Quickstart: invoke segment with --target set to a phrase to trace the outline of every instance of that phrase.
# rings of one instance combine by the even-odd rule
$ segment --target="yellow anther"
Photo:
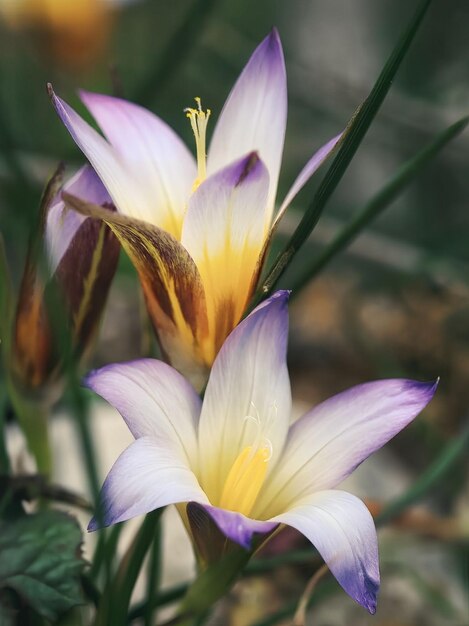
[[[209,118],[211,114],[210,108],[205,111],[202,109],[200,97],[196,97],[195,100],[198,108],[188,108],[184,109],[186,116],[190,121],[191,127],[195,137],[197,158],[198,174],[194,182],[192,191],[195,191],[197,188],[206,177],[206,129]]]
[[[268,467],[268,463],[272,454],[271,447],[267,447],[255,448],[248,446],[238,455],[231,468],[224,486],[219,505],[223,509],[239,512],[247,516],[249,515],[254,505],[258,495],[264,483]]]

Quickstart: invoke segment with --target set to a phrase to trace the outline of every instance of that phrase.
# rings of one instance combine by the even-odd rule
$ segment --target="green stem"
[[[36,461],[39,473],[49,477],[52,470],[52,457],[50,445],[48,417],[50,410],[50,406],[42,404],[26,398],[17,390],[14,384],[9,381],[8,389],[10,401],[17,419],[26,439],[28,446]]]
[[[98,542],[93,557],[93,561],[91,566],[90,575],[93,579],[97,579],[100,573],[102,565],[104,564],[107,572],[111,572],[114,558],[121,531],[124,525],[124,521],[123,523],[116,524],[110,528],[106,537],[103,530],[100,536],[103,536],[105,540]]]
[[[162,537],[161,528],[161,524],[159,524],[156,529],[152,544],[148,566],[147,595],[147,605],[144,618],[144,626],[153,626],[155,622],[155,611],[156,607],[155,600],[161,577],[161,543]]]
[[[127,624],[128,618],[128,611],[132,593],[146,555],[154,537],[157,525],[164,509],[158,509],[146,515],[140,528],[122,561],[113,581],[107,586],[97,615],[95,624],[101,626],[123,626]]]

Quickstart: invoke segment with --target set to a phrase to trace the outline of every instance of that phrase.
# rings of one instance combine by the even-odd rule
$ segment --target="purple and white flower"
[[[277,31],[273,30],[254,52],[231,92],[219,117],[209,147],[206,151],[206,130],[211,111],[203,111],[199,97],[195,108],[185,109],[196,139],[197,153],[196,160],[178,136],[157,116],[137,105],[114,97],[80,91],[80,97],[101,128],[104,137],[97,132],[68,105],[51,91],[52,101],[61,119],[100,177],[112,198],[118,214],[102,211],[68,197],[67,201],[76,209],[104,220],[113,229],[138,271],[152,322],[164,350],[172,364],[195,381],[198,373],[202,382],[225,338],[242,318],[256,285],[274,229],[292,200],[335,147],[340,137],[335,137],[313,155],[296,179],[276,214],[274,210],[287,119],[287,88],[283,52]]]
[[[228,337],[215,360],[202,402],[192,387],[176,370],[159,361],[148,359],[107,366],[90,374],[85,383],[121,412],[135,440],[116,461],[104,484],[102,492],[103,525],[110,525],[170,504],[176,504],[186,521],[203,512],[231,542],[250,550],[253,540],[268,536],[283,524],[297,529],[313,543],[347,593],[371,612],[375,611],[379,579],[377,540],[373,520],[367,508],[357,497],[336,488],[360,463],[402,429],[427,405],[434,393],[436,385],[401,379],[382,380],[356,386],[325,401],[290,424],[291,394],[286,361],[288,322],[288,292],[280,291],[255,309]],[[98,520],[92,519],[88,530],[98,529]],[[193,537],[200,547],[201,537]]]

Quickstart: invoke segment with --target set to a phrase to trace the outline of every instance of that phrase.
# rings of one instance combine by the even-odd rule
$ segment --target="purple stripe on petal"
[[[188,511],[192,508],[196,508],[203,509],[212,519],[223,534],[229,539],[247,550],[251,549],[254,535],[265,535],[270,533],[277,528],[278,524],[277,522],[260,521],[251,519],[239,513],[222,509],[214,506],[192,502],[188,507]]]

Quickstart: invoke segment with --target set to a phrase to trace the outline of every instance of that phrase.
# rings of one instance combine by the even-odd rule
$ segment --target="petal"
[[[70,315],[74,337],[80,353],[85,349],[94,336],[96,328],[104,308],[111,283],[117,267],[120,250],[119,242],[107,225],[97,219],[89,218],[84,220],[75,233],[57,267],[55,273],[55,278],[64,297],[66,305]]]
[[[110,194],[118,211],[124,214],[133,215],[141,206],[145,207],[147,201],[142,195],[141,190],[137,183],[131,179],[112,148],[107,141],[86,122],[66,103],[54,93],[50,85],[49,90],[53,105],[60,118],[76,143],[88,159]]]
[[[199,535],[204,534],[202,528],[205,524],[204,516],[208,515],[225,537],[241,546],[247,550],[251,549],[253,541],[254,535],[265,535],[274,531],[279,525],[275,522],[254,520],[236,512],[226,510],[206,504],[194,502],[190,502],[187,507],[187,513],[194,535],[199,534],[198,540],[203,542],[203,538]]]
[[[286,350],[288,327],[288,313],[287,308],[288,292],[278,292],[257,308],[235,328],[223,345],[214,363],[207,386],[199,424],[199,443],[202,484],[211,502],[215,505],[219,502],[224,484],[231,467],[242,450],[260,440],[271,447],[270,467],[273,467],[283,448],[290,416],[291,402],[290,384],[286,364]]]
[[[106,478],[100,497],[102,508],[103,522],[102,526],[108,526],[149,512],[166,505],[193,500],[206,503],[207,499],[200,487],[195,476],[174,447],[173,441],[162,439],[158,441],[149,437],[142,437],[131,444],[119,457]],[[88,527],[89,532],[99,528],[98,520],[93,518]]]
[[[144,293],[149,314],[162,347],[174,367],[186,375],[197,388],[206,382],[206,369],[210,365],[204,352],[204,342],[207,336],[207,322],[204,291],[198,270],[185,248],[168,233],[150,224],[105,210],[92,204],[84,202],[65,193],[64,198],[70,206],[81,213],[101,219],[112,229],[138,272]]]
[[[321,166],[324,162],[331,154],[337,145],[343,134],[341,133],[329,141],[323,146],[313,155],[300,172],[286,196],[277,214],[273,224],[273,229],[278,224],[286,210],[295,197],[308,181],[311,177]]]
[[[196,434],[196,425],[200,414],[201,400],[193,388],[178,372],[168,365],[154,359],[142,359],[131,362],[109,365],[90,373],[85,380],[86,385],[102,397],[120,412],[131,432],[135,438],[148,436],[158,440],[162,437],[169,438],[175,441],[194,471],[197,457]]]
[[[377,539],[373,519],[363,502],[347,492],[330,490],[315,493],[287,512],[275,517],[273,521],[281,522],[295,528],[313,543],[344,590],[356,601],[374,615],[376,608],[376,598],[380,583]]]
[[[361,462],[386,443],[409,423],[430,401],[436,389],[436,384],[402,379],[392,379],[367,383],[354,387],[327,400],[313,409],[296,422],[290,430],[282,459],[264,491],[261,506],[270,507],[270,501],[282,509],[289,508],[294,500],[315,491],[334,487],[347,477]],[[265,514],[270,517],[272,508],[268,508]]]
[[[125,159],[119,151],[112,146],[74,111],[68,104],[54,94],[50,86],[52,102],[59,116],[74,140],[86,156],[108,190],[118,211],[123,214],[148,221],[179,237],[184,207],[181,208],[180,199],[185,192],[187,185],[188,171],[187,157],[190,153],[184,155],[178,140],[173,143],[166,136],[162,142],[162,148],[159,154],[159,164],[167,158],[168,163],[167,172],[164,166],[157,170],[153,148],[154,138],[147,129],[144,135],[131,136]],[[174,179],[175,161],[181,157],[181,175],[177,182]],[[146,166],[142,162],[142,145],[150,145],[146,153]],[[195,176],[195,165],[192,161],[194,174],[191,178],[191,184]],[[108,119],[105,127],[110,126]],[[180,186],[176,192],[178,181]],[[122,143],[118,149],[123,149]],[[174,191],[175,197],[170,196]]]
[[[266,164],[270,178],[270,185],[268,197],[268,205],[269,221],[273,210],[277,187],[285,134],[287,111],[287,98],[286,75],[282,48],[278,33],[275,28],[255,50],[229,95],[216,125],[208,153],[207,169],[210,174],[224,167],[233,161],[252,151],[258,151],[261,159]]]
[[[59,263],[71,242],[79,227],[86,218],[74,211],[65,210],[65,204],[60,198],[51,206],[47,214],[46,233],[46,244],[51,274],[55,271]],[[99,178],[91,167],[87,165],[81,168],[64,186],[64,190],[85,200],[101,206],[105,204],[111,204],[112,200]]]
[[[256,283],[255,270],[265,237],[265,211],[269,181],[268,172],[256,154],[252,153],[208,178],[192,195],[184,223],[181,242],[195,261],[204,285],[208,309],[209,331],[213,344],[212,361],[226,337],[240,319],[246,307]]]
[[[138,185],[146,202],[128,214],[156,225],[179,238],[187,201],[197,174],[195,160],[183,142],[169,126],[149,111],[137,105],[115,97],[81,91],[80,97],[96,120],[134,184]]]

